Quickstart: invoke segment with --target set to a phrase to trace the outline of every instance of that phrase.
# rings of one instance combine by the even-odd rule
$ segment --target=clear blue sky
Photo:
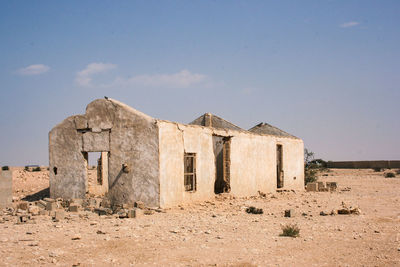
[[[400,159],[400,1],[315,1],[0,1],[0,8],[0,123],[1,127],[0,150],[0,165],[48,164],[48,131],[69,115],[84,113],[86,105],[92,100],[106,96],[122,101],[156,118],[186,123],[206,112],[214,113],[244,128],[249,128],[262,121],[276,126],[303,139],[306,147],[315,152],[316,156],[328,160],[355,160]]]

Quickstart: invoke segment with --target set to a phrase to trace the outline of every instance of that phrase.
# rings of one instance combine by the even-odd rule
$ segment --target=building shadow
[[[46,188],[33,194],[25,196],[22,200],[27,201],[37,201],[44,198],[49,197],[50,195],[49,187]]]

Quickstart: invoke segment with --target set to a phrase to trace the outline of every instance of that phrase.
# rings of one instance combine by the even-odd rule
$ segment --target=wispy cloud
[[[116,68],[116,64],[104,63],[91,63],[86,66],[86,68],[78,72],[76,76],[75,81],[78,85],[85,87],[91,87],[92,85],[92,76],[96,74],[103,73]]]
[[[355,21],[351,21],[349,22],[348,22],[338,25],[342,28],[347,28],[356,26],[360,24],[360,23]]]
[[[176,73],[168,74],[148,74],[136,75],[129,77],[117,77],[108,83],[96,84],[93,81],[93,75],[107,72],[117,67],[115,64],[103,63],[91,63],[83,70],[77,73],[75,80],[78,85],[85,87],[116,87],[114,86],[123,87],[133,87],[137,86],[148,87],[173,88],[187,88],[196,84],[202,83],[208,79],[206,75],[191,72],[188,70],[184,69]]]
[[[50,70],[50,67],[46,65],[42,64],[33,64],[35,65],[30,65],[26,67],[22,68],[17,71],[18,74],[23,75],[37,75],[45,73]]]
[[[115,83],[124,86],[136,86],[157,87],[180,88],[186,88],[191,86],[202,82],[206,80],[206,75],[194,73],[184,69],[176,73],[170,74],[148,74],[133,76],[129,78],[118,77],[115,81]]]

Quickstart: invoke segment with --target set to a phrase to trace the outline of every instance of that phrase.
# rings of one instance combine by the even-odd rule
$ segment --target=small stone
[[[289,210],[285,210],[284,217],[294,217],[294,213],[292,209],[287,209]]]
[[[79,234],[74,235],[71,239],[72,240],[80,240],[81,239],[81,235]]]

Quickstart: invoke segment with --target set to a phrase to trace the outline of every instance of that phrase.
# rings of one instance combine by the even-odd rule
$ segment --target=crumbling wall
[[[226,130],[190,125],[185,125],[163,121],[159,121],[160,167],[160,202],[162,207],[166,207],[189,202],[213,198],[216,174],[214,146],[213,136],[230,137],[230,184],[231,194],[237,196],[244,196],[257,195],[259,191],[264,192],[275,192],[277,188],[276,155],[276,145],[281,143],[283,151],[284,189],[304,190],[303,142],[299,139],[285,138],[247,133],[240,131]],[[197,191],[184,191],[184,165],[183,160],[185,152],[190,153],[196,153],[196,163]]]
[[[84,156],[82,153],[82,133],[77,131],[75,124],[75,117],[73,116],[66,119],[51,130],[49,134],[49,176],[50,196],[54,198],[60,197],[63,198],[84,198],[85,196],[87,185],[87,175],[86,164]]]
[[[212,138],[212,132],[210,129],[196,126],[187,126],[171,122],[159,121],[160,167],[160,207],[167,207],[179,204],[210,199],[214,196],[214,190],[215,168],[213,147]],[[185,191],[184,182],[184,166],[183,162],[185,153],[196,153],[196,191]]]
[[[149,206],[159,206],[158,140],[158,128],[156,120],[118,101],[107,99],[99,99],[92,102],[87,106],[85,115],[79,115],[68,118],[64,122],[52,129],[49,135],[50,169],[50,191],[51,197],[76,198],[84,198],[87,188],[87,175],[85,153],[90,152],[109,152],[108,169],[108,196],[113,203],[132,203],[136,201],[142,201]]]
[[[12,205],[12,171],[10,170],[0,170],[0,208],[11,207]]]

